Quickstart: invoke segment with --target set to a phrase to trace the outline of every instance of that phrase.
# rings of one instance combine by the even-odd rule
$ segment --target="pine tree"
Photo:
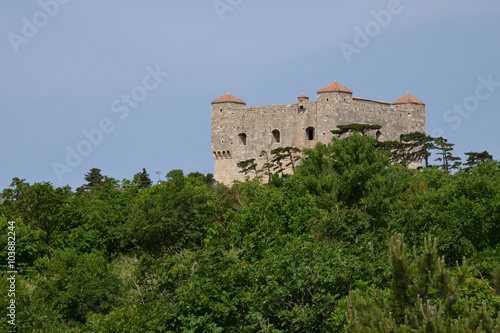
[[[257,165],[255,162],[255,158],[251,158],[237,163],[237,167],[241,169],[239,172],[248,175],[249,172],[254,172],[257,177],[258,174]]]
[[[410,158],[415,161],[425,160],[425,167],[427,168],[429,167],[429,163],[428,159],[431,155],[430,151],[434,146],[434,142],[435,138],[429,136],[422,132],[413,132],[407,134],[403,136],[403,141],[409,144],[408,151]]]
[[[494,157],[487,152],[488,151],[484,151],[482,152],[468,152],[464,154],[467,155],[467,159],[466,163],[463,164],[467,166],[467,167],[463,169],[469,172],[476,166],[480,163],[483,163],[487,161],[491,161]]]
[[[348,307],[346,331],[352,332],[497,332],[500,328],[500,313],[495,321],[492,316],[492,310],[488,308],[484,302],[479,306],[475,305],[473,300],[460,296],[460,287],[465,280],[467,272],[466,261],[456,265],[456,272],[452,273],[445,266],[445,258],[437,255],[437,241],[429,236],[424,241],[424,249],[419,256],[413,247],[413,256],[408,256],[403,234],[395,234],[391,239],[389,249],[389,259],[392,277],[392,286],[388,297],[374,287],[364,294],[358,291],[351,291],[347,297]],[[463,304],[462,308],[453,305]]]
[[[144,188],[151,187],[153,183],[148,174],[145,168],[143,168],[142,172],[140,172],[135,175],[134,176],[134,180],[138,185],[140,189]]]
[[[343,134],[357,132],[361,134],[363,136],[365,136],[367,132],[374,130],[379,130],[383,126],[379,125],[368,124],[364,124],[352,123],[354,124],[342,125],[337,125],[338,130],[332,130],[331,133],[338,136],[340,138]]]
[[[266,162],[263,165],[261,170],[259,170],[268,176],[268,181],[271,182],[272,178],[272,168],[274,168],[272,161],[270,161],[270,158],[268,153],[264,150],[263,149],[259,155],[260,158],[264,158]]]
[[[77,188],[76,191],[80,193],[84,192],[91,189],[96,186],[103,185],[105,182],[105,178],[101,173],[101,169],[95,168],[91,168],[89,172],[88,173],[84,175],[84,180],[88,182],[87,183]]]
[[[461,164],[460,157],[453,156],[452,152],[454,144],[448,143],[446,139],[440,137],[435,139],[434,143],[434,149],[436,149],[438,155],[442,156],[434,160],[442,162],[440,166],[444,171],[449,171],[453,169],[457,169]]]
[[[274,149],[271,152],[271,153],[273,157],[272,162],[274,166],[273,169],[275,171],[283,177],[284,175],[285,165],[284,167],[283,161],[286,157],[286,156],[283,152],[281,147],[278,148]]]
[[[280,147],[273,150],[271,152],[275,157],[274,156],[273,162],[279,163],[283,160],[288,160],[290,161],[285,164],[285,168],[291,167],[292,169],[292,173],[295,173],[295,166],[296,162],[300,159],[300,156],[296,155],[301,151],[300,149],[295,147],[288,146],[286,147]]]
[[[380,141],[376,143],[376,147],[381,151],[389,151],[391,154],[389,158],[390,163],[394,164],[397,163],[406,166],[409,164],[408,156],[407,152],[408,148],[408,144],[402,142],[396,141]]]
[[[101,173],[101,169],[96,168],[92,168],[84,177],[84,179],[89,183],[85,184],[86,188],[92,188],[92,187],[104,184],[104,177]]]

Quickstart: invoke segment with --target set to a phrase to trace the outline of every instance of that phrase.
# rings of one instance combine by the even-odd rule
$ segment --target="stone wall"
[[[296,103],[248,107],[244,102],[230,95],[224,96],[212,102],[211,118],[212,122],[212,153],[215,160],[214,177],[219,182],[229,184],[234,180],[244,180],[244,176],[235,164],[246,159],[255,158],[260,167],[266,161],[258,156],[264,150],[268,152],[277,147],[293,146],[301,148],[314,146],[318,142],[329,143],[334,135],[330,132],[338,125],[356,123],[377,124],[383,126],[378,133],[370,133],[380,140],[399,140],[402,134],[417,131],[425,131],[425,104],[413,98],[408,102],[389,103],[353,97],[351,92],[333,91],[331,92],[318,92],[316,102],[301,96]]]

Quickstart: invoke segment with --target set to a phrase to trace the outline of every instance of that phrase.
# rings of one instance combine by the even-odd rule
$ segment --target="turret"
[[[331,84],[324,87],[317,91],[317,101],[327,102],[335,100],[340,100],[348,98],[348,99],[352,99],[352,90],[349,89],[341,85],[335,81],[335,82]]]
[[[222,113],[225,110],[229,110],[235,108],[241,108],[242,106],[246,106],[246,102],[232,95],[228,92],[227,94],[220,97],[216,99],[211,102],[212,108],[212,112],[218,109],[218,112]]]
[[[424,103],[407,92],[407,94],[398,99],[391,103],[391,105],[395,111],[399,111],[401,117],[405,117],[407,120],[407,131],[412,132],[416,131],[425,132],[425,103]]]
[[[246,106],[246,102],[228,93],[227,94],[218,98],[211,102],[212,137],[212,149],[217,151],[221,150],[226,151],[230,149],[231,144],[235,139],[229,134],[234,131],[234,113],[242,110]]]
[[[338,124],[342,124],[352,113],[352,103],[353,99],[351,90],[335,81],[332,83],[322,88],[317,91],[317,112],[318,126],[317,131],[322,139],[323,142],[329,142],[332,137],[331,130],[334,130]]]
[[[396,105],[394,104],[406,104],[411,103],[415,104],[424,105],[425,107],[425,103],[424,103],[413,96],[409,94],[409,92],[405,95],[390,104]]]
[[[228,184],[235,179],[244,177],[244,175],[238,173],[238,169],[236,163],[241,160],[241,151],[247,144],[247,134],[243,132],[238,133],[237,124],[238,115],[242,113],[246,106],[246,102],[228,93],[218,98],[211,102],[212,140],[212,154],[215,160],[214,173],[216,180]]]
[[[309,98],[307,95],[303,94],[300,96],[298,96],[298,105],[299,111],[305,111],[307,108],[309,100]]]

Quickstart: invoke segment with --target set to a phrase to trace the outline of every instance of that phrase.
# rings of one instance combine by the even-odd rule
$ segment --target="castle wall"
[[[378,138],[383,141],[400,139],[401,134],[417,131],[425,131],[425,104],[407,103],[395,104],[353,97],[350,92],[330,92],[318,93],[317,102],[302,98],[296,103],[248,107],[242,103],[225,102],[212,104],[212,151],[215,161],[214,175],[216,180],[229,185],[234,180],[244,180],[245,176],[236,165],[240,161],[255,158],[260,168],[267,161],[258,157],[263,149],[268,152],[278,147],[292,146],[301,148],[314,146],[318,141],[328,144],[334,135],[329,131],[336,129],[336,126],[354,123],[377,124],[382,126]],[[276,136],[272,131],[279,131],[279,143]]]
[[[243,107],[231,105],[223,105],[217,104],[212,109],[212,153],[215,159],[215,168],[214,173],[216,180],[228,184],[228,179],[235,180],[244,180],[244,176],[235,165],[240,161],[252,158],[256,158],[260,166],[265,163],[265,159],[259,159],[259,155],[263,149],[269,152],[278,147],[292,146],[301,147],[314,145],[317,141],[307,139],[305,129],[309,127],[316,127],[316,102],[308,102],[299,107],[298,103],[283,104],[251,107]],[[225,152],[230,151],[232,156],[218,157],[220,151]],[[272,132],[276,130],[279,131],[279,142],[276,142]],[[241,134],[246,134],[246,144],[243,143],[239,136]]]

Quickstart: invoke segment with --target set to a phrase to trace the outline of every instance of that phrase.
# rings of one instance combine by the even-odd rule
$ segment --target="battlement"
[[[259,165],[266,163],[258,157],[263,150],[268,152],[278,147],[292,146],[300,148],[313,146],[318,142],[329,143],[334,135],[330,131],[336,129],[337,125],[356,123],[377,124],[383,127],[373,135],[380,141],[399,140],[403,134],[418,131],[425,132],[425,104],[408,93],[391,103],[361,98],[352,96],[353,91],[335,82],[317,91],[317,101],[311,101],[307,95],[298,96],[297,102],[259,106],[246,106],[246,102],[228,93],[214,100],[211,105],[212,153],[215,161],[214,176],[217,181],[228,184],[235,180],[244,180],[244,175],[240,171],[236,164],[241,161],[254,158]]]

